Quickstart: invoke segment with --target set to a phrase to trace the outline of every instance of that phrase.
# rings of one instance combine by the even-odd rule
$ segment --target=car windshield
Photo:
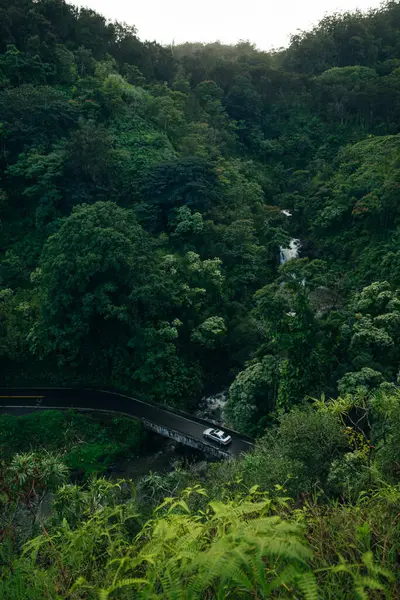
[[[216,435],[221,438],[224,438],[225,436],[224,432],[220,430],[216,430],[214,431],[215,435]]]

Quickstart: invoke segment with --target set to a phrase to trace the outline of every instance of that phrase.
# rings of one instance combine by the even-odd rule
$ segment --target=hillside
[[[235,46],[190,44],[168,47],[140,39],[134,26],[109,22],[92,10],[75,8],[61,0],[0,0],[0,372],[3,385],[23,385],[107,387],[194,413],[204,395],[229,389],[224,417],[230,427],[259,439],[255,452],[225,465],[210,466],[202,479],[185,468],[177,484],[160,483],[137,505],[126,483],[119,488],[108,482],[69,486],[62,446],[44,445],[51,463],[43,463],[40,435],[32,445],[33,458],[18,464],[18,452],[4,452],[10,438],[1,438],[0,541],[12,540],[0,557],[0,573],[19,572],[18,585],[1,590],[6,598],[25,600],[36,574],[41,582],[37,598],[181,598],[318,598],[347,598],[399,598],[399,568],[400,269],[400,2],[389,2],[368,14],[352,13],[327,17],[312,30],[294,36],[288,49],[263,53],[246,41]],[[51,524],[53,557],[46,552],[32,533],[27,554],[21,555],[23,541],[12,548],[13,505],[34,506],[37,499],[24,484],[35,481],[43,469],[43,486],[60,495]],[[223,566],[241,538],[240,557],[252,556],[256,562],[224,572]],[[156,512],[147,532],[144,522],[167,496],[179,498],[168,513]],[[123,513],[118,525],[95,551],[118,506]],[[87,529],[96,525],[91,550],[79,546]],[[149,541],[160,540],[160,531],[169,532],[172,542],[168,549]],[[263,547],[261,531],[277,540],[275,547]],[[212,576],[206,576],[214,556],[222,559]],[[185,555],[181,532],[188,536],[191,552]],[[64,504],[72,501],[75,514],[66,516]],[[168,582],[160,577],[167,564],[172,568]],[[29,464],[36,466],[29,476],[19,476]],[[260,574],[260,565],[269,565],[266,581]],[[75,544],[81,548],[78,561],[71,549]],[[223,528],[232,532],[224,547]],[[103,498],[97,506],[89,494]]]

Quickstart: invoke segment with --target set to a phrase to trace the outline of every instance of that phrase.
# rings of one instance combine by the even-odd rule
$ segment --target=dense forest
[[[367,14],[357,12],[327,16],[313,30],[293,36],[289,48],[265,53],[246,41],[234,45],[189,43],[168,47],[140,39],[134,26],[108,21],[92,10],[75,8],[61,0],[0,0],[0,369],[2,385],[66,385],[111,388],[191,412],[196,410],[202,395],[229,388],[225,417],[231,428],[259,439],[254,451],[238,459],[210,466],[201,475],[185,464],[167,475],[151,474],[136,482],[108,480],[100,470],[98,456],[139,452],[145,436],[139,426],[118,422],[104,428],[76,416],[44,415],[29,421],[0,418],[0,595],[7,600],[153,598],[188,600],[221,598],[361,599],[400,598],[399,575],[400,551],[400,213],[400,2],[391,1]],[[38,512],[45,494],[52,493],[53,507],[45,520]]]

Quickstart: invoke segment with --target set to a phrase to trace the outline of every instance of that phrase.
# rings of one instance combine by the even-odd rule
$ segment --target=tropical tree
[[[84,356],[87,367],[103,364],[115,365],[123,347],[128,348],[129,341],[139,331],[141,320],[146,310],[146,288],[150,284],[152,260],[149,241],[132,212],[119,208],[115,204],[99,202],[91,206],[85,205],[75,208],[71,216],[63,221],[57,233],[50,237],[43,251],[40,266],[40,320],[31,332],[31,344],[45,354],[56,353],[59,363],[75,362]]]

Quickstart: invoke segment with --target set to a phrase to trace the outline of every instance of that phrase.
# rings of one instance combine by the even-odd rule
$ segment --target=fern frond
[[[310,571],[308,571],[299,575],[296,580],[297,585],[300,590],[304,596],[304,600],[318,600],[318,589],[316,581],[314,574]]]

